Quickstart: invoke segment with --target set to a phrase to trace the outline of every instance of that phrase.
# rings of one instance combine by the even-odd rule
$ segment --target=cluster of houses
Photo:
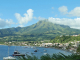
[[[78,41],[74,40],[73,42],[63,43],[48,43],[50,42],[46,43],[43,41],[42,40],[40,44],[40,42],[31,44],[32,43],[24,42],[18,42],[18,45],[20,45],[23,46],[21,45],[28,46],[33,46],[31,45],[35,46],[46,47],[53,47],[61,49],[66,50],[73,52],[77,53],[76,52],[76,51],[79,45],[80,45],[80,41]],[[15,42],[8,42],[13,44],[11,45],[15,45],[17,43]],[[80,36],[78,35],[72,35],[75,36]],[[5,44],[8,44],[6,41]]]
[[[71,52],[76,53],[76,51],[79,45],[80,45],[80,41],[73,41],[75,42],[63,43],[43,43],[39,46],[44,47],[53,47],[61,49],[70,51]]]

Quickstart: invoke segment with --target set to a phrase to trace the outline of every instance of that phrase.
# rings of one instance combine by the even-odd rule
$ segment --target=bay
[[[35,51],[34,47],[22,46],[12,46],[0,45],[0,60],[3,60],[3,57],[8,57],[8,46],[9,48],[9,55],[12,55],[16,49],[17,50],[21,53],[24,54],[33,55],[30,53],[34,53],[32,54],[36,56],[39,58],[41,58],[39,57],[47,53],[51,55],[54,53],[54,54],[58,54],[60,52],[66,55],[70,55],[71,53],[66,51],[53,48],[49,48],[39,47],[35,47],[39,50],[37,52],[33,52]]]

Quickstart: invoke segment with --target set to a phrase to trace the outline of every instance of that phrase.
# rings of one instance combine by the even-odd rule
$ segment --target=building
[[[52,46],[54,44],[50,43],[42,43],[41,46]]]

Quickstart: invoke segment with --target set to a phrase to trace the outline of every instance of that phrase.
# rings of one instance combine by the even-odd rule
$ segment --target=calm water
[[[12,55],[13,53],[16,49],[21,53],[22,53],[26,54],[31,55],[31,53],[34,53],[34,55],[40,58],[40,56],[45,55],[43,54],[47,53],[51,55],[54,53],[59,53],[60,52],[66,55],[72,54],[69,52],[65,51],[52,48],[47,48],[37,47],[38,51],[39,52],[34,52],[35,49],[27,47],[26,49],[25,46],[10,46],[9,49],[9,55]],[[2,45],[0,45],[0,60],[3,60],[3,57],[7,57],[8,55],[8,46]],[[46,51],[43,50],[48,50]]]

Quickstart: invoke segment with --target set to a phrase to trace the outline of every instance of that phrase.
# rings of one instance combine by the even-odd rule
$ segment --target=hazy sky
[[[22,26],[20,27],[25,27],[33,24],[39,21],[40,20],[48,19],[50,21],[57,24],[61,24],[71,26],[69,27],[80,29],[80,0],[0,0],[0,28],[8,28]]]

